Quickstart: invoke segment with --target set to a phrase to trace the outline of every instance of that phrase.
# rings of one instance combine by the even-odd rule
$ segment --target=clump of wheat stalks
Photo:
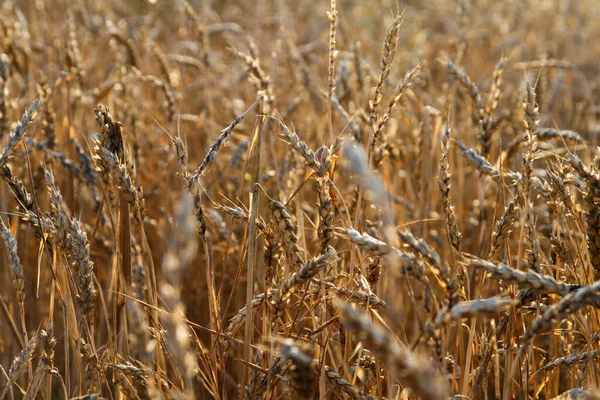
[[[354,332],[364,341],[367,348],[389,365],[395,368],[397,372],[403,376],[403,381],[419,396],[424,399],[434,399],[445,398],[448,394],[448,389],[446,384],[438,373],[428,361],[411,353],[408,349],[398,344],[393,337],[378,327],[365,315],[355,310],[351,306],[338,303],[337,308],[341,312],[345,328]]]
[[[437,0],[391,14],[377,2],[254,2],[247,0],[225,2],[147,1],[94,5],[53,0],[26,7],[20,2],[4,2],[0,8],[0,191],[1,276],[7,289],[0,297],[0,392],[6,398],[231,398],[315,398],[350,399],[594,397],[597,357],[600,251],[600,161],[597,114],[598,26],[592,23],[593,1],[551,2],[545,7],[510,7],[502,3]],[[26,350],[32,336],[39,337],[40,351]],[[11,361],[24,348],[24,354],[11,370]]]
[[[353,385],[341,376],[331,367],[327,365],[323,365],[319,360],[314,360],[308,352],[297,344],[288,339],[283,344],[280,349],[280,353],[282,357],[290,362],[290,366],[287,371],[290,377],[292,387],[299,398],[311,398],[316,388],[315,386],[317,374],[321,368],[324,370],[326,379],[332,386],[334,392],[340,395],[345,394],[355,400],[364,398]]]
[[[599,198],[600,194],[600,175],[597,171],[595,165],[591,168],[585,165],[581,159],[573,154],[569,154],[569,160],[572,166],[584,182],[584,198],[587,204],[587,211],[585,214],[587,227],[586,232],[587,243],[590,256],[590,261],[597,277],[600,270],[600,236],[597,228],[600,227],[600,202]]]
[[[523,346],[526,346],[535,335],[546,330],[552,326],[555,321],[565,318],[580,309],[588,305],[595,304],[598,300],[598,294],[600,291],[600,280],[590,285],[582,287],[572,292],[564,297],[558,302],[550,307],[543,313],[534,319],[530,327],[525,333]]]
[[[282,282],[275,294],[272,303],[274,310],[275,316],[279,316],[283,311],[287,303],[290,293],[291,288],[307,282],[325,268],[338,260],[335,250],[330,246],[324,254],[311,260],[305,265],[298,270],[298,272],[294,272],[289,278]]]

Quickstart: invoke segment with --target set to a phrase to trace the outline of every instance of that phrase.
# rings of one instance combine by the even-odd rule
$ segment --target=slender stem
[[[252,301],[254,296],[254,288],[255,272],[257,256],[257,241],[256,226],[255,222],[258,216],[259,206],[259,201],[258,193],[260,182],[260,165],[262,146],[261,133],[263,124],[266,117],[258,118],[254,130],[256,136],[254,140],[255,148],[255,155],[253,181],[254,182],[251,200],[249,223],[248,248],[248,264],[247,279],[246,302],[247,316],[245,321],[244,334],[244,360],[252,363],[251,352],[252,323],[253,315]],[[247,365],[244,369],[242,382],[247,382],[249,371]]]

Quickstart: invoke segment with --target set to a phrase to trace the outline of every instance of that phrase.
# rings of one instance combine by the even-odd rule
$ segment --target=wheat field
[[[4,0],[0,6],[0,373],[0,399],[481,399],[600,399],[600,222],[600,9],[596,0],[432,0],[428,1],[356,0]]]

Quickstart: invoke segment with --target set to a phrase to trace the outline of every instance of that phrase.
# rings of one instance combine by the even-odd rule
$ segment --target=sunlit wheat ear
[[[517,304],[518,300],[509,298],[501,298],[497,298],[481,299],[462,302],[455,305],[450,309],[442,310],[435,319],[435,323],[437,326],[441,326],[453,320],[459,320],[466,317],[474,316],[480,314],[490,314],[497,313]]]
[[[423,64],[419,63],[413,68],[407,72],[403,79],[398,82],[395,88],[392,96],[390,96],[386,110],[382,117],[379,117],[374,129],[373,140],[371,144],[372,149],[386,145],[385,140],[381,140],[381,134],[390,118],[395,107],[399,102],[403,95],[408,89],[414,79],[418,74]],[[378,161],[375,165],[379,165]]]
[[[303,141],[299,137],[296,132],[290,130],[288,126],[281,120],[280,125],[282,129],[282,133],[280,137],[293,149],[304,158],[306,164],[309,168],[313,169],[316,173],[321,174],[321,163],[317,159],[315,154],[311,148]]]
[[[50,371],[54,367],[55,347],[56,349],[57,340],[54,334],[54,326],[49,322],[46,326],[46,328],[41,330],[40,335],[42,339],[44,347],[41,357],[41,361],[42,361]]]
[[[13,360],[10,366],[8,373],[8,381],[5,385],[1,395],[0,394],[0,399],[4,399],[6,395],[12,386],[19,376],[25,369],[28,363],[30,363],[35,351],[38,341],[38,335],[36,335],[31,338],[29,342],[24,349],[21,350],[20,355]]]
[[[276,232],[282,243],[282,247],[288,263],[292,268],[294,270],[304,263],[301,249],[299,245],[296,228],[292,220],[292,218],[284,204],[275,200],[269,200],[268,207],[270,210],[273,220]]]
[[[474,109],[474,113],[477,117],[478,124],[482,122],[485,115],[485,111],[480,92],[478,87],[472,80],[467,73],[458,67],[449,60],[446,65],[448,71],[451,76],[458,81],[463,88],[467,91]]]
[[[14,128],[9,134],[6,141],[6,144],[0,154],[0,168],[6,165],[13,154],[17,146],[24,136],[36,117],[40,104],[40,99],[36,98],[30,105],[28,109],[24,112],[21,118],[17,123]]]
[[[319,215],[318,227],[317,228],[318,238],[322,252],[325,252],[330,244],[333,237],[334,225],[334,209],[333,200],[331,194],[331,186],[329,174],[327,165],[331,164],[329,157],[329,150],[325,147],[323,147],[318,150],[324,150],[319,153],[321,160],[321,165],[322,177],[317,180],[317,194],[318,198],[317,203],[317,208]]]
[[[579,388],[575,388],[564,392],[550,400],[596,400],[600,398],[600,393],[596,390],[591,390]]]
[[[368,307],[372,309],[379,309],[387,307],[387,303],[373,293],[369,293],[363,290],[351,289],[341,286],[337,286],[331,282],[323,281],[315,279],[314,281],[315,285],[311,288],[313,295],[319,295],[321,290],[321,285],[323,286],[328,297],[343,299],[345,301],[356,304],[363,308]]]
[[[492,259],[497,253],[506,239],[511,234],[513,223],[517,215],[518,206],[517,204],[518,198],[516,197],[511,199],[504,209],[500,217],[496,222],[492,233],[490,250],[488,254],[488,259]]]
[[[533,271],[524,272],[519,270],[508,267],[506,264],[502,263],[495,264],[478,258],[473,258],[466,261],[466,266],[486,271],[489,277],[500,280],[507,283],[513,283],[523,289],[532,289],[538,292],[559,294],[564,296],[579,288],[579,285],[572,285],[558,282],[550,276],[546,275],[542,275]]]
[[[384,83],[388,76],[389,76],[393,60],[397,50],[399,29],[405,14],[397,14],[387,32],[383,45],[380,61],[381,65],[381,71],[375,87],[373,99],[369,101],[370,122],[374,132],[377,132],[378,120],[378,116],[377,109],[383,98],[382,89]],[[376,138],[373,138],[373,142],[376,142]]]
[[[231,134],[236,126],[240,123],[263,98],[261,94],[246,111],[237,117],[230,125],[223,129],[218,137],[208,148],[208,152],[200,165],[193,174],[191,180],[195,181],[204,175],[205,171],[211,164],[219,151]]]

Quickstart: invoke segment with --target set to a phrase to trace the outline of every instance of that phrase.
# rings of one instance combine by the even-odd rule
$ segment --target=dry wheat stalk
[[[560,130],[553,128],[541,128],[534,132],[535,135],[539,141],[548,141],[554,139],[561,139],[568,143],[570,142],[575,143],[586,143],[586,141],[579,133],[569,130]],[[525,144],[527,140],[527,133],[524,133],[516,138],[507,146],[506,155],[506,159],[510,158],[516,154],[521,146]]]
[[[258,378],[258,374],[254,374],[253,378],[244,390],[244,399],[249,400],[262,399],[268,387],[269,380],[281,379],[280,373],[282,372],[283,368],[284,360],[282,356],[276,356],[269,370],[264,373],[262,377]],[[261,352],[257,351],[257,355]]]
[[[550,328],[554,322],[567,317],[578,310],[588,305],[598,303],[598,295],[600,291],[600,281],[597,281],[590,285],[581,287],[565,296],[557,303],[551,306],[542,314],[535,318],[530,327],[524,334],[523,347],[527,346],[530,340],[537,334]]]
[[[444,213],[446,225],[446,233],[451,244],[459,253],[461,250],[460,242],[462,235],[458,227],[458,222],[456,218],[455,208],[452,204],[450,195],[451,185],[451,176],[448,158],[449,141],[451,132],[449,124],[446,125],[444,132],[442,135],[441,142],[442,153],[440,161],[438,184],[442,197],[442,209]]]
[[[37,114],[40,104],[40,99],[36,98],[30,105],[28,109],[24,112],[20,120],[9,134],[7,139],[7,143],[0,155],[0,167],[4,167],[8,162],[11,156],[14,152],[19,142],[22,140],[28,129],[33,122]]]
[[[270,111],[270,105],[275,101],[275,96],[272,89],[271,77],[265,73],[261,67],[260,62],[257,55],[253,56],[249,56],[241,52],[236,52],[237,55],[245,61],[246,67],[250,74],[254,79],[257,89],[265,99],[266,105],[265,113]]]
[[[247,315],[247,309],[245,306],[237,312],[230,320],[228,327],[224,331],[225,335],[231,338],[240,330],[243,325]],[[251,303],[253,310],[252,314],[255,315],[257,310],[267,301],[273,298],[277,290],[271,290],[266,293],[262,293],[258,295],[253,299]],[[228,345],[229,340],[225,340],[223,346],[226,350]]]
[[[495,223],[491,238],[490,250],[487,258],[492,260],[504,242],[510,235],[512,231],[512,226],[517,216],[518,204],[518,196],[511,199],[504,209],[501,216]]]
[[[481,124],[485,116],[485,110],[481,96],[480,92],[477,86],[465,72],[449,60],[446,64],[448,71],[453,78],[458,80],[463,87],[468,91],[474,110],[477,116],[477,123]]]
[[[360,127],[355,118],[352,118],[339,102],[338,98],[334,95],[332,99],[332,104],[348,126],[352,132],[352,136],[357,143],[362,143],[363,141],[362,132]]]
[[[317,151],[315,155],[320,163],[320,176],[317,180],[317,193],[318,197],[317,208],[319,215],[319,219],[317,229],[317,236],[321,246],[321,251],[325,252],[329,245],[333,237],[334,215],[334,211],[333,200],[331,196],[331,187],[329,170],[331,169],[332,162],[329,148],[322,146]]]

